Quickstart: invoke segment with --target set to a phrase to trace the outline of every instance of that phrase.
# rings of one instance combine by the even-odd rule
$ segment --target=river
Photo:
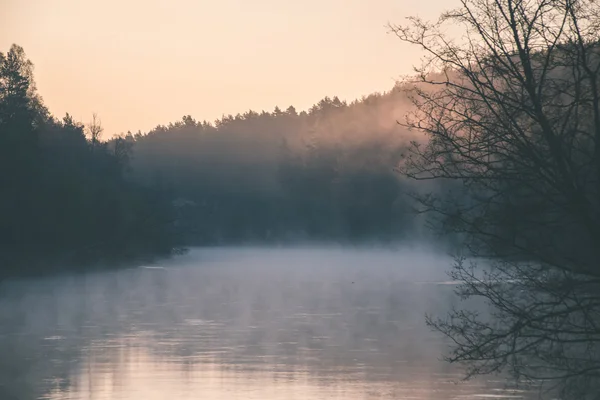
[[[433,252],[414,249],[384,250],[380,249],[300,248],[268,249],[254,248],[194,249],[185,255],[155,264],[125,269],[33,279],[16,279],[0,283],[0,399],[104,400],[291,399],[424,399],[521,399],[528,393],[506,389],[501,379],[496,377],[460,383],[461,370],[440,360],[449,344],[424,324],[425,313],[441,315],[457,301],[444,272],[452,261]]]

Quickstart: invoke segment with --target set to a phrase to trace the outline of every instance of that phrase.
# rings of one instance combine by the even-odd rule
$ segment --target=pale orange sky
[[[13,42],[21,45],[35,65],[35,74],[39,92],[54,115],[63,116],[66,111],[82,122],[88,122],[95,111],[101,117],[106,136],[127,131],[148,130],[157,125],[179,120],[183,115],[191,114],[195,119],[212,121],[224,114],[233,114],[250,109],[271,111],[275,106],[305,109],[327,95],[351,100],[371,92],[389,90],[398,76],[411,72],[412,65],[418,64],[420,55],[417,49],[402,43],[385,29],[388,22],[403,23],[406,16],[417,15],[427,18],[436,18],[440,12],[456,4],[455,0],[182,0],[0,0],[0,51],[6,52]]]

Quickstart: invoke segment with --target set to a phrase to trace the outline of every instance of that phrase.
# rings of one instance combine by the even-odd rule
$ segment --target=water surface
[[[424,313],[441,314],[456,302],[444,272],[451,260],[431,253],[413,250],[289,249],[200,249],[162,264],[115,271],[49,278],[7,281],[0,285],[0,399],[96,399],[168,400],[175,399],[307,399],[525,399],[526,392],[507,390],[499,377],[457,384],[461,371],[439,360],[448,344],[424,325]]]

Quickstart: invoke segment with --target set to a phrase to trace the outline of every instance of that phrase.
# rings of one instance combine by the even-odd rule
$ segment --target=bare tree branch
[[[450,275],[463,283],[458,292],[463,299],[484,299],[488,307],[484,311],[456,310],[445,319],[427,319],[430,324],[453,340],[454,348],[447,360],[468,364],[468,376],[506,371],[517,379],[550,382],[563,398],[595,398],[600,391],[600,42],[597,35],[600,27],[600,5],[594,0],[461,0],[461,7],[444,13],[435,24],[411,17],[407,26],[389,26],[402,41],[419,46],[427,54],[414,80],[402,82],[416,107],[401,125],[427,133],[428,144],[414,143],[399,169],[406,176],[420,180],[453,180],[460,189],[459,195],[416,195],[420,211],[433,215],[441,234],[457,234],[464,239],[464,246],[471,258],[487,258],[489,265],[466,265],[466,260],[459,258]],[[462,26],[464,35],[452,38],[444,32],[447,25]]]

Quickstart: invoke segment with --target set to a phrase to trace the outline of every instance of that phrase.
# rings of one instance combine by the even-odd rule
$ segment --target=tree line
[[[145,256],[166,255],[184,246],[224,244],[322,242],[353,243],[417,240],[424,237],[423,222],[413,214],[408,194],[415,189],[414,184],[400,176],[395,169],[412,136],[397,123],[409,105],[404,87],[398,86],[385,93],[376,93],[349,103],[336,97],[326,97],[307,110],[299,112],[292,106],[267,112],[248,111],[243,114],[225,116],[213,122],[198,121],[189,115],[167,125],[160,125],[149,131],[103,137],[101,121],[95,114],[87,125],[76,121],[68,114],[61,119],[52,116],[36,90],[32,64],[21,47],[13,45],[8,52],[0,54],[0,184],[4,191],[0,203],[0,262],[4,271],[52,271],[62,265],[86,265],[90,262],[112,262]]]
[[[154,188],[136,183],[127,177],[128,159],[131,149],[122,141],[104,142],[99,139],[102,128],[97,120],[87,126],[76,121],[68,114],[60,120],[52,116],[37,93],[33,75],[33,66],[20,46],[13,45],[7,53],[0,53],[0,185],[2,192],[0,199],[0,263],[2,274],[42,272],[54,268],[83,263],[104,261],[108,262],[148,254],[168,254],[174,244],[174,236],[169,224],[172,218],[168,195]]]
[[[374,94],[351,103],[327,97],[306,111],[298,112],[291,106],[284,111],[277,107],[271,112],[249,111],[243,114],[224,116],[213,123],[197,121],[189,115],[166,126],[159,126],[147,133],[128,133],[120,138],[133,146],[132,175],[140,182],[169,191],[179,202],[180,226],[185,226],[187,244],[198,244],[317,241],[354,242],[417,239],[418,224],[412,212],[409,198],[405,195],[414,188],[394,170],[409,141],[396,121],[405,109],[406,99],[400,87],[387,93]]]

